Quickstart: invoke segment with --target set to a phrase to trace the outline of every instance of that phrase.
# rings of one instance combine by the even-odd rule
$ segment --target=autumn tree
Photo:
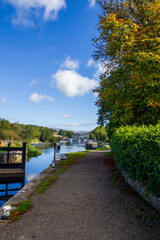
[[[98,105],[99,120],[109,121],[111,127],[113,128],[122,125],[132,124],[136,123],[140,125],[143,124],[156,124],[160,118],[160,35],[160,0],[126,0],[128,1],[97,0],[102,10],[102,14],[99,18],[98,28],[99,36],[94,38],[94,44],[96,48],[94,55],[96,60],[101,60],[105,66],[105,71],[100,78],[100,87],[94,90],[98,93],[97,107]]]

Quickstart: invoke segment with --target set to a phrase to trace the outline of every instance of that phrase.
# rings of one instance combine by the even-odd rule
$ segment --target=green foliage
[[[105,126],[100,126],[102,127],[96,127],[90,134],[90,139],[96,140],[99,141],[103,141],[104,142],[108,140],[106,128]]]
[[[97,60],[101,60],[104,66],[104,74],[101,75],[100,80],[100,87],[95,90],[98,94],[98,98],[97,102],[99,119],[98,118],[98,123],[110,121],[109,129],[113,129],[122,125],[132,125],[136,123],[139,125],[157,124],[160,117],[160,73],[159,69],[160,65],[160,15],[159,0],[140,0],[142,1],[130,0],[127,1],[123,0],[97,0],[102,10],[102,15],[100,16],[98,26],[99,36],[93,40],[96,48],[95,54],[94,55]]]
[[[132,126],[121,127],[115,131],[110,142],[110,143],[115,160],[121,170],[128,174],[131,179],[135,181],[136,179],[140,182],[146,187],[147,191],[155,195],[156,196],[160,197],[160,124],[154,126],[151,125],[147,127],[148,126],[136,127],[137,126],[130,127]]]
[[[55,130],[47,127],[38,126],[29,124],[30,125],[21,124],[17,123],[13,123],[11,124],[8,120],[2,119],[0,119],[0,139],[3,140],[9,140],[7,139],[18,141],[24,141],[28,142],[28,143],[32,141],[36,141],[49,142],[53,144],[55,142],[59,140],[54,135]]]
[[[11,123],[9,121],[4,119],[0,119],[0,128],[8,130],[12,129],[11,128]]]
[[[68,131],[60,129],[58,134],[64,137],[68,137],[71,138],[74,133],[73,131]]]
[[[31,145],[27,144],[27,158],[29,158],[41,155],[42,153],[43,152],[39,150],[35,147]]]

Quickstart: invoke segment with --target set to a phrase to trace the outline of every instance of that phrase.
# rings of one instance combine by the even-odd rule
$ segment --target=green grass
[[[148,198],[150,194],[148,193],[150,192],[145,192],[144,195],[145,198]]]
[[[37,194],[39,194],[43,192],[54,182],[58,180],[58,176],[54,176],[56,175],[52,176],[41,181],[39,185],[39,187],[37,191]]]
[[[94,150],[94,151],[107,150],[109,150],[109,148],[105,147],[99,147]]]
[[[29,200],[27,200],[19,202],[18,206],[12,211],[11,212],[9,218],[9,220],[16,221],[14,220],[19,220],[21,219],[20,215],[21,215],[28,211],[28,209],[32,208],[31,207],[31,204]]]
[[[12,218],[12,222],[13,221],[21,220],[21,217],[16,216]]]
[[[19,204],[16,209],[16,211],[20,213],[24,213],[28,211],[27,210],[31,207],[31,204],[29,200],[27,200],[19,202]]]
[[[38,156],[42,154],[42,151],[38,150],[36,147],[29,145],[27,145],[27,157],[28,159],[32,157]]]
[[[112,175],[111,179],[113,184],[113,187],[116,188],[119,186],[119,181],[117,180],[117,176],[116,175]]]
[[[112,152],[106,152],[105,155],[108,156],[113,156]]]
[[[136,218],[139,220],[153,220],[154,218],[155,217],[151,215],[146,213],[144,210],[137,210],[136,214]]]

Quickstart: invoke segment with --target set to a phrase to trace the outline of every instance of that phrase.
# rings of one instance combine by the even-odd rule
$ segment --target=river
[[[50,147],[46,149],[43,149],[43,152],[41,156],[31,158],[27,163],[26,161],[26,178],[25,182],[27,183],[37,175],[41,172],[47,167],[48,167],[51,162],[53,161],[54,155],[54,148],[52,147]],[[70,145],[62,144],[60,149],[60,153],[69,153],[74,152],[85,151],[85,147],[79,144],[74,144]]]

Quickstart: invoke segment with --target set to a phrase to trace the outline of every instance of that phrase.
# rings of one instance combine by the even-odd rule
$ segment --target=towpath
[[[62,174],[57,182],[50,186],[48,190],[41,194],[32,196],[31,199],[33,206],[27,213],[23,215],[22,219],[10,224],[0,223],[0,240],[29,240],[33,239],[40,240],[160,240],[160,215],[133,191],[129,187],[125,182],[119,172],[113,161],[110,157],[106,157],[104,152],[90,152],[84,159],[78,160],[78,164],[73,165]],[[150,219],[141,220],[147,216]],[[155,219],[150,220],[151,216]]]

